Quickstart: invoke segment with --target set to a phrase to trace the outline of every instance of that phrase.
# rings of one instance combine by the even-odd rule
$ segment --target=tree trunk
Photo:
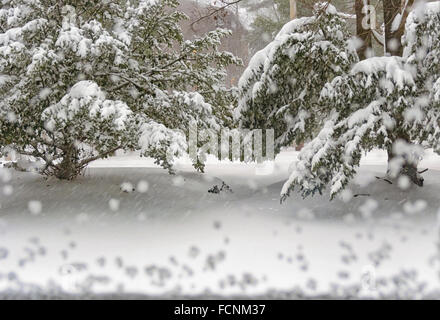
[[[388,167],[387,174],[393,178],[403,176],[407,176],[410,180],[410,181],[419,186],[423,186],[424,180],[418,171],[418,160],[414,161],[413,159],[409,159],[403,155],[403,163],[401,167],[400,172],[397,172],[397,177],[395,172],[391,173],[391,166],[393,159],[398,158],[402,158],[402,155],[396,155],[393,150],[394,143],[387,148],[388,157]],[[395,141],[402,140],[409,144],[411,143],[408,135],[404,131],[399,131],[395,140]]]
[[[71,146],[65,148],[64,150],[63,157],[61,163],[57,165],[54,173],[57,178],[63,180],[71,180],[78,176],[80,172],[81,168],[78,167],[78,161],[77,150],[75,146],[71,145]]]
[[[403,52],[403,47],[401,41],[401,37],[403,36],[405,29],[405,25],[407,17],[414,2],[414,0],[403,1],[401,0],[383,0],[383,7],[385,30],[384,38],[385,52],[393,56],[402,56]],[[400,15],[400,20],[395,18]]]
[[[289,0],[290,2],[290,19],[292,20],[297,18],[297,1],[295,0]]]
[[[400,171],[397,175],[397,177],[404,176],[408,177],[410,181],[419,186],[422,187],[424,183],[424,179],[420,174],[417,167],[417,163],[409,162],[410,161],[405,161],[402,166]],[[393,159],[394,159],[401,156],[396,156],[392,150],[392,147],[387,150],[388,154],[388,166],[387,175],[392,176],[390,177],[394,177],[396,176],[390,174],[391,170],[390,165],[391,164]]]
[[[357,50],[358,55],[360,60],[365,60],[368,56],[368,51],[372,50],[372,46],[371,21],[369,21],[370,28],[366,28],[363,22],[368,20],[367,15],[369,14],[368,10],[364,9],[364,6],[370,4],[370,0],[355,0],[356,27],[356,34],[358,38],[362,41],[362,44]]]

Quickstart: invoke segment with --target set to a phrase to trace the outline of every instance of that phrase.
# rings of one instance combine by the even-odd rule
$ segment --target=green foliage
[[[324,126],[314,138],[300,153],[289,180],[285,184],[281,193],[284,200],[296,187],[304,197],[322,192],[329,184],[331,199],[343,190],[356,173],[362,154],[376,148],[387,150],[389,157],[388,175],[393,178],[405,175],[420,186],[424,181],[417,171],[417,165],[423,153],[423,148],[433,148],[438,153],[440,149],[440,79],[439,75],[440,31],[438,27],[440,20],[440,7],[438,3],[428,3],[412,12],[407,21],[404,42],[404,57],[375,57],[359,62],[350,71],[336,78],[325,86],[321,92],[320,103],[331,109]]]
[[[178,156],[186,152],[185,136],[181,132],[190,121],[194,121],[200,126],[212,126],[216,128],[231,120],[230,109],[235,100],[233,91],[224,88],[225,66],[241,63],[231,53],[218,51],[221,39],[230,33],[225,30],[216,30],[192,41],[184,40],[179,24],[186,16],[176,10],[177,0],[82,1],[52,0],[3,0],[0,15],[0,145],[14,148],[18,153],[29,155],[44,161],[43,173],[56,175],[61,178],[72,178],[81,171],[83,165],[95,159],[109,156],[117,149],[141,149],[144,155],[154,157],[167,168],[172,168],[172,157],[164,157],[164,154]],[[177,96],[186,96],[194,91],[198,91],[198,98],[183,108]],[[110,103],[115,118],[104,116],[102,112],[92,113],[97,108],[106,108]],[[79,82],[86,93],[82,96],[71,92]],[[205,112],[188,112],[188,108],[205,108]],[[69,174],[57,174],[67,167],[71,166]],[[67,120],[57,113],[73,114]],[[87,98],[87,89],[93,96]],[[125,115],[122,120],[119,116],[122,111]],[[117,120],[125,125],[118,126]],[[170,152],[166,149],[176,147]]]
[[[248,67],[239,82],[239,104],[235,115],[242,128],[259,129],[275,129],[275,151],[279,152],[281,147],[291,145],[293,141],[300,142],[312,137],[314,133],[318,130],[329,111],[327,107],[322,105],[319,100],[321,90],[325,84],[335,77],[348,71],[353,63],[357,61],[357,56],[353,47],[348,40],[349,36],[344,19],[340,17],[333,6],[326,8],[318,7],[313,17],[296,19],[285,25],[275,40],[253,57]]]

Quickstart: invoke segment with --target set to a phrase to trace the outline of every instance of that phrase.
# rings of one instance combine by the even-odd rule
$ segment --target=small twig
[[[356,194],[352,196],[355,198],[361,196],[372,196],[369,194]]]
[[[190,25],[193,30],[194,25],[205,19],[206,19],[214,15],[219,12],[224,10],[229,7],[242,1],[243,0],[233,0],[235,1],[225,3],[224,5],[220,7],[213,10],[207,14],[201,17],[194,21],[190,24]]]
[[[385,178],[383,178],[376,176],[376,179],[383,180],[389,183],[389,184],[393,184],[393,182]]]
[[[427,168],[423,170],[418,172],[420,174],[422,174],[429,170],[428,168]]]

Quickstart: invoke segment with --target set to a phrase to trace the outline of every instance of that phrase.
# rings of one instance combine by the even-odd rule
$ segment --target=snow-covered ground
[[[295,195],[280,205],[279,196],[281,188],[288,175],[289,166],[296,158],[297,152],[288,150],[280,154],[273,164],[260,165],[209,161],[205,174],[196,173],[183,159],[177,166],[177,176],[171,176],[153,164],[152,160],[130,155],[122,155],[93,163],[83,176],[72,182],[45,179],[39,175],[0,168],[0,297],[119,297],[209,297],[230,296],[271,298],[338,297],[387,298],[402,297],[440,297],[440,269],[437,213],[440,207],[440,158],[428,152],[420,167],[427,168],[424,187],[411,186],[407,191],[374,176],[384,176],[387,155],[378,151],[368,154],[363,160],[359,174],[342,196],[330,202],[327,194],[304,200]],[[207,191],[215,185],[221,186],[223,180],[233,190],[215,194]]]

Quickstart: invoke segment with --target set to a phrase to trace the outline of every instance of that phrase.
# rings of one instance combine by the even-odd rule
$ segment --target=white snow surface
[[[363,158],[359,174],[338,199],[329,202],[327,194],[304,200],[294,194],[282,205],[279,200],[280,190],[298,153],[287,149],[276,157],[276,161],[259,165],[208,160],[205,174],[195,173],[186,158],[176,162],[177,173],[174,177],[155,165],[152,160],[132,153],[94,162],[79,179],[69,182],[43,178],[39,175],[0,168],[0,297],[21,298],[64,296],[75,297],[279,297],[283,298],[314,297],[407,298],[440,297],[438,236],[439,228],[437,217],[440,206],[440,158],[428,150],[419,168],[427,168],[424,187],[390,184],[374,177],[384,175],[386,168],[386,152],[374,151]],[[208,189],[223,182],[229,185],[233,192],[208,193]],[[121,184],[130,184],[135,190],[131,192],[122,191]],[[10,195],[3,192],[4,187],[14,190]]]
[[[105,95],[104,94],[96,83],[92,81],[84,80],[86,81],[80,81],[73,86],[70,90],[69,94],[72,98],[76,99],[80,99],[86,97],[94,97],[104,99]]]

